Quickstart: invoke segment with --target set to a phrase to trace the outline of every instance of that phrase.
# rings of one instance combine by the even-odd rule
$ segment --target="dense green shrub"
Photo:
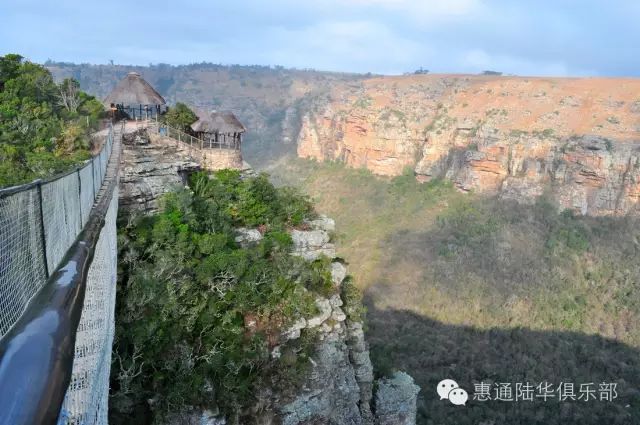
[[[0,57],[0,186],[17,184],[61,172],[89,157],[90,140],[89,134],[97,128],[98,123],[104,112],[102,104],[94,98],[80,91],[77,81],[68,79],[59,84],[55,83],[49,71],[40,65],[25,61],[20,55],[9,54]]]
[[[164,122],[165,122],[172,127],[184,131],[189,131],[191,125],[198,120],[198,116],[185,104],[178,101],[175,106],[170,108],[167,112],[163,117]]]
[[[112,385],[113,389],[112,408],[114,417],[150,408],[157,419],[167,412],[189,406],[217,406],[227,413],[237,412],[250,401],[258,384],[275,376],[292,386],[304,368],[313,338],[308,335],[283,347],[283,356],[278,360],[269,359],[269,349],[280,342],[282,329],[297,319],[316,314],[315,293],[329,295],[332,291],[329,261],[322,259],[310,263],[291,255],[292,240],[286,229],[314,216],[309,200],[288,189],[275,189],[264,176],[242,179],[235,171],[221,171],[212,176],[197,174],[191,180],[191,191],[186,189],[165,195],[160,213],[138,219],[120,232],[121,277],[118,292],[117,323]],[[236,243],[234,229],[238,226],[259,226],[265,238],[253,246],[243,248]],[[128,416],[129,423],[138,421]]]
[[[204,173],[194,175],[191,180],[191,185],[196,195],[207,198],[219,208],[223,210],[224,216],[228,223],[238,226],[250,226],[267,225],[277,228],[287,225],[300,225],[305,217],[314,217],[312,203],[307,197],[302,195],[295,189],[289,187],[277,189],[270,183],[267,175],[263,174],[251,179],[242,180],[238,171],[234,170],[224,170],[216,173],[215,178],[211,179]]]
[[[355,321],[359,322],[363,321],[366,313],[366,309],[363,304],[363,298],[362,293],[356,286],[351,276],[347,276],[341,286],[341,297],[344,303],[343,308],[349,319]]]

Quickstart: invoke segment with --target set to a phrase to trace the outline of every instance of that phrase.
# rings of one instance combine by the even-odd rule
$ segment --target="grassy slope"
[[[369,339],[376,368],[380,374],[395,366],[409,371],[422,387],[419,421],[425,424],[456,423],[640,423],[640,401],[637,389],[640,382],[640,330],[636,325],[640,318],[638,250],[640,233],[635,220],[576,218],[557,213],[551,205],[541,201],[532,206],[521,206],[459,193],[443,182],[419,185],[408,175],[390,181],[376,178],[366,171],[347,169],[337,164],[320,164],[298,159],[286,159],[270,171],[275,180],[300,186],[316,199],[319,210],[336,218],[339,253],[350,261],[350,269],[368,299]],[[474,382],[590,382],[618,382],[619,399],[613,403],[595,402],[570,404],[554,402],[470,404],[463,414],[454,413],[453,406],[436,399],[433,389],[438,381],[451,376],[472,394]]]

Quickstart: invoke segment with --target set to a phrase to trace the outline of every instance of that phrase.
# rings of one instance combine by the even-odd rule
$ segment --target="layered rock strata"
[[[357,86],[337,87],[320,107],[303,114],[297,149],[298,155],[307,158],[342,161],[353,167],[364,167],[379,175],[397,176],[409,169],[422,181],[438,178],[451,179],[459,190],[495,194],[529,203],[546,190],[554,196],[560,207],[591,215],[621,215],[636,211],[639,202],[640,146],[640,79],[577,79],[461,76],[406,76],[368,79]]]

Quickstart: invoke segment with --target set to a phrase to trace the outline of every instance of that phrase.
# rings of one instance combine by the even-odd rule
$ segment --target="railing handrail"
[[[160,127],[165,127],[177,133],[186,137],[190,138],[190,140],[195,140],[200,142],[200,146],[196,145],[189,144],[185,141],[181,139],[174,139],[183,144],[187,145],[191,148],[194,148],[200,151],[202,150],[201,146],[206,142],[204,140],[171,126],[165,123],[156,122],[155,125],[157,125],[159,130]]]
[[[195,151],[197,155],[199,155],[201,160],[205,160],[212,149],[239,150],[241,145],[232,144],[218,141],[214,142],[211,140],[208,141],[197,137],[164,123],[150,121],[152,126],[157,126],[158,132],[160,132],[160,128],[163,127],[167,129],[167,135],[175,140],[180,144],[189,149],[189,155],[193,158],[192,152]],[[178,138],[171,136],[172,131],[178,134]],[[188,137],[189,143],[185,142]]]

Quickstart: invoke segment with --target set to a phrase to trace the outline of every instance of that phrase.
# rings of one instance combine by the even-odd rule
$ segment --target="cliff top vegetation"
[[[313,331],[303,330],[301,338],[284,344],[280,339],[283,330],[297,319],[317,313],[316,295],[329,296],[338,290],[331,282],[330,259],[322,258],[312,262],[291,255],[292,239],[287,230],[300,227],[315,215],[310,201],[291,188],[275,188],[264,175],[243,179],[237,171],[223,170],[210,177],[202,173],[191,177],[190,188],[166,194],[159,214],[139,218],[123,228],[119,236],[121,276],[119,280],[111,407],[112,423],[143,423],[140,417],[162,418],[165,414],[191,406],[216,406],[233,420],[240,420],[242,409],[252,401],[258,388],[277,384],[292,389],[303,374],[313,347]],[[237,227],[258,228],[264,234],[262,240],[250,246],[241,246],[235,241]],[[282,356],[278,359],[270,358],[270,349],[282,343]],[[352,293],[348,300],[357,301]]]
[[[90,158],[90,133],[97,128],[104,109],[102,104],[93,97],[80,90],[78,82],[72,79],[65,79],[59,84],[55,83],[49,71],[42,66],[25,60],[19,55],[9,54],[0,58],[0,186],[14,185],[38,178],[44,178],[63,171],[85,159]]]

